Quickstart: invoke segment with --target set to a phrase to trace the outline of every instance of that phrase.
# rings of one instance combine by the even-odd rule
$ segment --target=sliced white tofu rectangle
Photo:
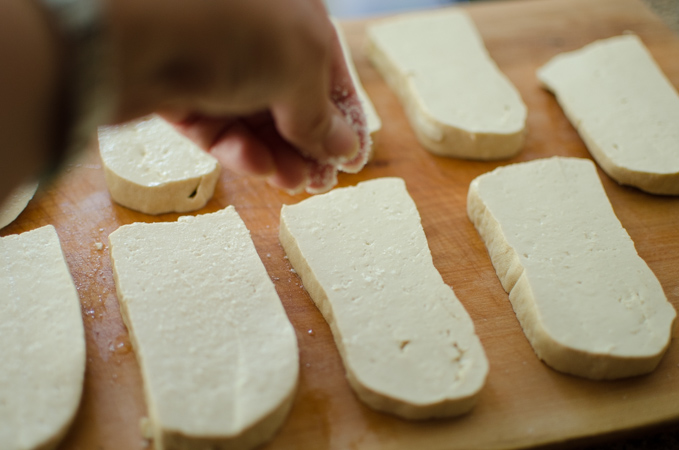
[[[537,75],[546,88],[554,93],[564,112],[580,135],[594,158],[606,173],[620,184],[630,185],[651,193],[660,194],[679,195],[679,94],[662,72],[640,39],[634,35],[624,35],[594,42],[576,51],[559,54],[538,70]]]
[[[298,376],[298,351],[296,337],[271,280],[257,254],[247,229],[234,208],[231,206],[218,212],[194,217],[186,216],[173,223],[134,224],[123,226],[109,236],[118,298],[141,367],[150,421],[156,448],[251,448],[271,438],[283,421],[292,403]]]
[[[54,227],[46,226],[32,231],[0,238],[0,447],[4,450],[52,449],[65,434],[75,415],[79,405],[83,387],[85,367],[85,339],[79,298],[61,249],[60,242]]]
[[[488,362],[469,315],[434,266],[418,212],[401,178],[386,178],[365,182],[305,200],[295,205],[285,206],[281,209],[280,239],[293,267],[300,276],[306,289],[330,326],[343,361],[349,382],[361,400],[373,408],[411,419],[460,415],[473,407],[487,376]]]
[[[113,200],[125,207],[148,214],[159,214],[171,212],[181,213],[201,209],[213,195],[220,171],[220,166],[216,159],[177,131],[174,127],[158,116],[150,116],[131,122],[114,126],[100,127],[98,131],[99,148],[108,189]]]
[[[399,98],[418,139],[423,146],[435,154],[469,159],[488,160],[509,158],[517,154],[523,146],[527,111],[519,93],[490,57],[471,19],[462,11],[441,10],[432,12],[405,15],[382,21],[368,27],[368,55]]]
[[[468,214],[486,245],[495,270],[511,302],[522,328],[538,357],[550,366],[560,371],[593,379],[613,379],[643,374],[654,370],[668,347],[676,311],[668,301],[656,276],[637,253],[633,242],[615,215],[591,161],[585,159],[554,157],[499,168],[472,181],[468,195]]]

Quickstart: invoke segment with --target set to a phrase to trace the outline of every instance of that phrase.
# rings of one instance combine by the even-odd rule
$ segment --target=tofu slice
[[[402,179],[384,178],[361,183],[354,187],[338,189],[281,209],[280,240],[293,267],[300,276],[306,289],[330,326],[343,361],[348,380],[360,399],[372,408],[410,419],[453,416],[468,412],[474,405],[487,377],[488,362],[469,315],[434,266],[419,215]]]
[[[346,41],[341,25],[337,20],[333,19],[333,21],[349,72],[353,83],[355,87],[365,115],[366,125],[370,136],[371,144],[370,154],[369,158],[372,158],[377,137],[382,127],[382,122],[373,104],[363,86],[356,70],[352,57],[350,49]]]
[[[368,28],[368,53],[373,63],[399,98],[412,127],[420,143],[431,152],[438,155],[477,160],[492,160],[509,158],[517,154],[523,147],[526,123],[526,108],[517,90],[499,69],[488,53],[471,19],[462,11],[439,10],[432,12],[405,15],[382,21]]]
[[[545,87],[554,93],[564,112],[580,135],[594,158],[605,172],[620,184],[634,186],[650,193],[658,194],[679,195],[679,94],[662,72],[640,39],[634,35],[624,35],[594,42],[578,50],[558,55],[538,70],[537,75]]]
[[[148,214],[159,214],[173,212],[184,213],[202,208],[212,197],[220,172],[220,167],[216,159],[199,148],[191,141],[179,133],[168,123],[158,116],[151,116],[118,126],[100,127],[98,133],[100,154],[105,172],[106,182],[111,196],[114,201],[125,207]]]
[[[35,194],[38,187],[38,182],[28,182],[15,188],[4,201],[0,205],[0,229],[3,228],[11,223],[21,214]]]
[[[298,348],[295,334],[272,283],[256,251],[246,227],[233,207],[210,214],[180,217],[178,222],[124,225],[110,235],[111,254],[117,291],[124,320],[129,330],[142,373],[151,429],[156,449],[202,449],[207,448],[250,449],[270,439],[283,422],[291,406],[298,378]]]
[[[86,356],[84,331],[79,298],[64,258],[56,231],[53,226],[46,226],[32,231],[0,238],[0,447],[5,450],[53,449],[66,433],[76,414],[82,394]]]
[[[654,370],[668,347],[676,312],[667,299],[657,278],[636,251],[633,242],[617,218],[598,178],[594,164],[586,159],[554,157],[499,168],[472,181],[468,194],[468,215],[484,241],[496,272],[510,300],[523,330],[538,357],[558,371],[593,379],[614,379],[644,374]]]

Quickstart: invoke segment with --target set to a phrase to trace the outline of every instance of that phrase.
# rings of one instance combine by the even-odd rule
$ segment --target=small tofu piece
[[[341,188],[281,209],[280,240],[294,269],[300,276],[306,289],[330,326],[343,361],[348,380],[360,399],[370,407],[409,419],[456,416],[468,412],[475,404],[488,372],[488,362],[469,315],[434,266],[419,215],[402,178],[385,178],[360,183],[355,187]]]
[[[472,181],[468,194],[468,215],[485,243],[492,262],[526,336],[538,357],[558,371],[593,379],[613,379],[645,374],[654,370],[668,347],[676,312],[667,299],[657,278],[637,252],[631,239],[615,215],[591,161],[585,159],[554,157],[499,168]]]
[[[22,184],[13,190],[0,206],[0,229],[1,229],[13,222],[24,210],[37,191],[38,183],[33,181]]]
[[[208,202],[213,195],[220,171],[220,167],[216,159],[201,149],[158,116],[150,116],[124,125],[100,127],[98,133],[100,154],[105,171],[106,182],[111,196],[114,201],[125,207],[148,214],[159,214],[173,212],[183,213],[200,209]]]
[[[271,280],[258,256],[247,229],[234,208],[230,206],[223,210],[194,217],[186,216],[173,223],[138,223],[122,226],[109,236],[116,288],[124,320],[129,330],[142,373],[151,429],[155,449],[250,449],[272,438],[286,417],[293,400],[298,378],[298,350],[296,337]]]
[[[79,298],[61,249],[60,242],[54,227],[46,226],[25,233],[0,238],[0,448],[7,450],[51,449],[56,447],[67,431],[78,409],[83,389],[86,356],[84,331]]]
[[[679,94],[657,65],[639,37],[632,35],[624,35],[594,42],[578,50],[557,55],[537,71],[537,76],[546,88],[554,93],[564,112],[578,132],[595,160],[608,175],[620,184],[633,186],[653,194],[679,195]]]
[[[433,12],[409,14],[385,20],[368,27],[368,56],[399,98],[419,142],[428,150],[437,155],[478,160],[493,160],[510,158],[520,151],[524,143],[527,111],[519,93],[490,57],[473,22],[465,12],[440,10]]]

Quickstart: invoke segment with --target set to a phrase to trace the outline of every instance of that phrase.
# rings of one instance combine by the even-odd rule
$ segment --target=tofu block
[[[363,109],[365,116],[367,128],[370,136],[371,143],[370,158],[373,156],[375,143],[378,135],[382,127],[382,122],[373,104],[365,90],[362,84],[355,67],[350,50],[340,23],[336,20],[332,20],[335,27],[345,59],[352,81],[355,87]]]
[[[645,262],[637,253],[633,242],[615,215],[591,161],[585,159],[554,157],[499,168],[472,181],[468,194],[468,215],[485,243],[496,273],[506,291],[523,330],[538,357],[558,371],[592,379],[613,379],[645,374],[654,370],[668,347],[676,312],[668,301],[658,280]]]
[[[105,172],[106,182],[111,196],[114,201],[125,207],[148,214],[159,214],[173,212],[184,213],[202,208],[212,197],[220,172],[220,167],[216,159],[196,146],[193,142],[179,133],[168,123],[158,116],[150,116],[139,120],[116,126],[100,127],[98,133],[100,154]]]
[[[298,379],[298,348],[295,334],[272,283],[256,251],[246,227],[233,207],[210,214],[180,217],[177,222],[124,225],[109,236],[115,281],[123,318],[129,330],[142,373],[151,430],[155,449],[250,449],[272,438],[286,417],[292,403]]]
[[[4,450],[54,449],[66,433],[76,414],[82,394],[86,359],[85,339],[79,298],[61,249],[60,242],[54,227],[47,226],[24,233],[0,238],[0,447]]]
[[[280,240],[294,269],[300,276],[306,289],[330,326],[343,361],[349,383],[362,401],[372,408],[410,419],[454,416],[468,412],[474,405],[486,379],[488,362],[469,315],[434,266],[419,215],[402,178],[384,178],[361,183],[354,187],[337,189],[290,206],[284,205],[281,210]]]
[[[471,19],[463,11],[439,10],[439,11],[398,16],[368,27],[368,56],[399,98],[412,127],[420,143],[431,152],[438,155],[477,160],[493,160],[509,158],[517,154],[523,147],[526,123],[526,108],[517,90],[491,59]]]
[[[35,194],[38,187],[38,182],[28,182],[15,188],[4,201],[0,205],[0,229],[3,228],[11,223],[21,214]]]
[[[634,35],[624,35],[594,42],[578,50],[558,55],[538,70],[537,75],[545,87],[554,93],[565,114],[579,133],[593,157],[605,172],[620,184],[633,186],[653,194],[679,195],[679,94],[662,72],[640,39]]]

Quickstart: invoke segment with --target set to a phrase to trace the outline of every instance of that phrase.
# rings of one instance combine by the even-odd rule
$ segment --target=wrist
[[[96,130],[97,126],[105,123],[111,112],[114,100],[112,84],[110,80],[110,62],[101,8],[102,4],[101,0],[33,0],[43,13],[46,23],[58,45],[59,63],[58,67],[57,84],[52,111],[52,138],[42,176],[51,176],[59,167],[79,153],[86,147]]]
[[[0,135],[3,140],[0,150],[0,198],[7,194],[11,189],[30,177],[35,177],[40,170],[48,152],[53,135],[53,115],[56,93],[58,89],[59,49],[40,12],[30,2],[23,0],[8,0],[0,2],[0,61],[5,62],[0,74]]]

